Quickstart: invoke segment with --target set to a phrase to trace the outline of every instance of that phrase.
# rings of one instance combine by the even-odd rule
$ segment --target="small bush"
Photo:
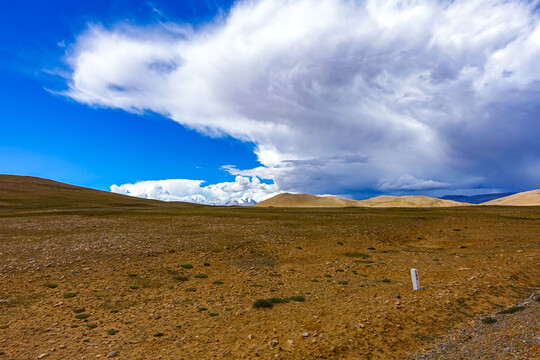
[[[201,307],[196,311],[201,312],[209,310],[205,307]]]
[[[63,297],[66,298],[71,298],[76,296],[77,294],[77,292],[67,292],[63,294]]]
[[[387,283],[391,283],[391,280],[389,279],[384,279],[380,281],[383,281],[381,282]]]
[[[110,329],[108,331],[107,329],[107,334],[112,335],[116,335],[114,334],[118,333],[118,330]]]
[[[208,275],[203,273],[200,273],[194,276],[196,278],[208,278]]]
[[[112,309],[111,308],[110,313],[117,313],[120,311],[117,309]]]
[[[254,302],[253,307],[258,308],[269,308],[273,306],[273,302],[267,299],[259,299]]]
[[[368,247],[368,250],[375,250],[375,248],[373,247]]]
[[[79,319],[85,319],[89,317],[90,317],[90,315],[86,313],[80,313],[74,316],[76,317],[74,318]]]
[[[497,322],[498,321],[494,318],[490,317],[487,317],[482,319],[482,323],[488,324],[492,324]]]
[[[185,291],[188,292],[196,292],[197,289],[195,288],[186,288]]]
[[[298,249],[302,249],[303,248],[299,246],[295,247]]]
[[[319,282],[319,280],[317,279],[311,279],[311,282]]]
[[[253,287],[263,287],[263,285],[261,284],[253,284],[249,286]]]
[[[338,241],[337,244],[340,245],[344,245],[344,243],[340,241]]]
[[[191,264],[182,264],[179,266],[185,269],[192,269],[193,267],[193,265]]]
[[[135,290],[139,288],[139,287],[135,285],[131,285],[130,288],[131,289]]]
[[[215,281],[211,284],[218,285],[224,284],[224,282],[218,280],[216,281]]]
[[[292,296],[288,298],[290,300],[299,302],[303,302],[305,301],[305,297],[300,295],[296,295],[298,296]]]
[[[93,323],[89,323],[85,325],[89,328],[97,328],[98,326],[97,324]]]
[[[174,277],[174,280],[184,282],[189,280],[189,276],[179,275]]]
[[[278,281],[277,285],[281,286],[285,284],[283,282],[279,282]]]
[[[209,263],[204,263],[203,265],[208,267],[212,265]]]
[[[348,285],[348,282],[346,281],[342,281],[344,280],[340,281],[339,280],[338,284],[343,285]]]
[[[211,312],[210,314],[209,312],[209,316],[213,316],[211,317],[217,316],[220,314],[218,313]]]
[[[5,329],[9,328],[9,325],[7,324],[2,324],[1,326],[0,324],[0,329]]]
[[[336,272],[343,272],[346,270],[340,269],[336,269]]]
[[[130,277],[137,277],[138,275],[134,273],[131,273],[127,275]]]
[[[280,298],[267,298],[269,299],[265,299],[273,303],[285,303],[290,302],[286,299]]]
[[[333,276],[330,274],[326,274],[325,277],[330,278]]]
[[[83,313],[85,310],[85,308],[76,308],[72,310],[74,311],[73,312],[77,314]]]
[[[499,314],[511,314],[520,311],[524,310],[526,308],[523,306],[516,306],[500,311]]]
[[[56,283],[48,283],[45,285],[49,288],[54,288],[58,287],[58,284]]]
[[[165,335],[164,333],[160,332],[156,333],[152,336],[157,337],[161,337]]]
[[[76,324],[74,324],[69,327],[73,328],[77,328],[80,326]]]

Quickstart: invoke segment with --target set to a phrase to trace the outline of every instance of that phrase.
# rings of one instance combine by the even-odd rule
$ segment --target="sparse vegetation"
[[[0,327],[0,329],[5,329],[9,328],[9,325],[7,324],[1,324]]]
[[[391,283],[391,280],[386,278],[380,281],[386,283]]]
[[[186,288],[185,291],[188,292],[196,292],[197,289],[195,288]]]
[[[75,317],[77,319],[85,319],[89,317],[90,317],[90,315],[86,313],[78,313],[80,314],[76,314]]]
[[[220,285],[224,284],[224,282],[217,280],[211,283],[215,285]]]
[[[89,323],[85,325],[89,328],[97,328],[98,326],[97,324],[93,323]]]
[[[211,317],[217,316],[220,314],[218,313],[213,312],[209,313],[209,316],[213,316]]]
[[[338,284],[343,285],[348,285],[348,282],[343,280],[342,281],[338,281]]]
[[[203,265],[207,267],[211,266],[211,264],[206,262],[203,264]]]
[[[193,277],[196,278],[208,278],[208,275],[203,273],[198,273],[200,274],[197,274]]]
[[[74,297],[79,293],[75,292],[67,292],[63,294],[63,297],[66,298],[72,298]]]
[[[199,312],[201,312],[209,310],[205,307],[201,307],[196,310]]]
[[[482,323],[487,324],[492,324],[497,322],[497,320],[495,318],[491,317],[486,317],[482,319]]]
[[[117,334],[118,332],[118,330],[110,329],[108,331],[107,329],[107,334],[112,336],[113,335]]]
[[[49,288],[54,288],[58,287],[58,284],[53,282],[49,283],[48,283],[45,285]]]
[[[174,280],[182,282],[184,282],[189,280],[189,277],[184,275],[179,275],[174,277]]]
[[[73,311],[74,313],[79,314],[85,312],[85,308],[74,308]]]
[[[194,266],[191,264],[187,263],[186,264],[182,264],[179,266],[185,269],[192,269]]]
[[[157,332],[159,333],[156,333],[152,336],[157,337],[163,337],[165,334],[161,332]]]
[[[340,241],[338,241],[337,244],[340,245],[344,245],[344,243]]]

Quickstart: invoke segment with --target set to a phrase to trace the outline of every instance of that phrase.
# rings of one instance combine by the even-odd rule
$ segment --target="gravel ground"
[[[447,336],[434,345],[431,349],[418,353],[409,359],[540,359],[540,291],[526,299],[506,309],[506,311],[516,306],[515,310],[522,309],[512,313],[480,316],[470,322],[472,326],[461,329],[452,334]],[[495,322],[488,320],[488,318],[495,319]]]

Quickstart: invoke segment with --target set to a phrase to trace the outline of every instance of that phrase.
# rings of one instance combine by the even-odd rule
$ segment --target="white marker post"
[[[413,285],[413,290],[418,291],[416,290],[420,290],[419,278],[417,269],[411,269],[411,277]]]

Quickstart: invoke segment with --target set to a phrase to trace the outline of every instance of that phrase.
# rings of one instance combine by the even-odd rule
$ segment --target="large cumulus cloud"
[[[154,111],[197,131],[213,136],[229,136],[254,143],[260,166],[254,169],[227,168],[231,174],[272,179],[280,190],[339,194],[363,191],[408,191],[484,187],[515,190],[537,187],[540,182],[540,65],[540,18],[533,1],[473,0],[440,1],[430,0],[262,0],[238,2],[227,15],[195,29],[185,25],[168,24],[140,27],[123,24],[108,28],[92,24],[71,47],[67,58],[72,70],[65,95],[85,104],[117,108],[133,112]]]

